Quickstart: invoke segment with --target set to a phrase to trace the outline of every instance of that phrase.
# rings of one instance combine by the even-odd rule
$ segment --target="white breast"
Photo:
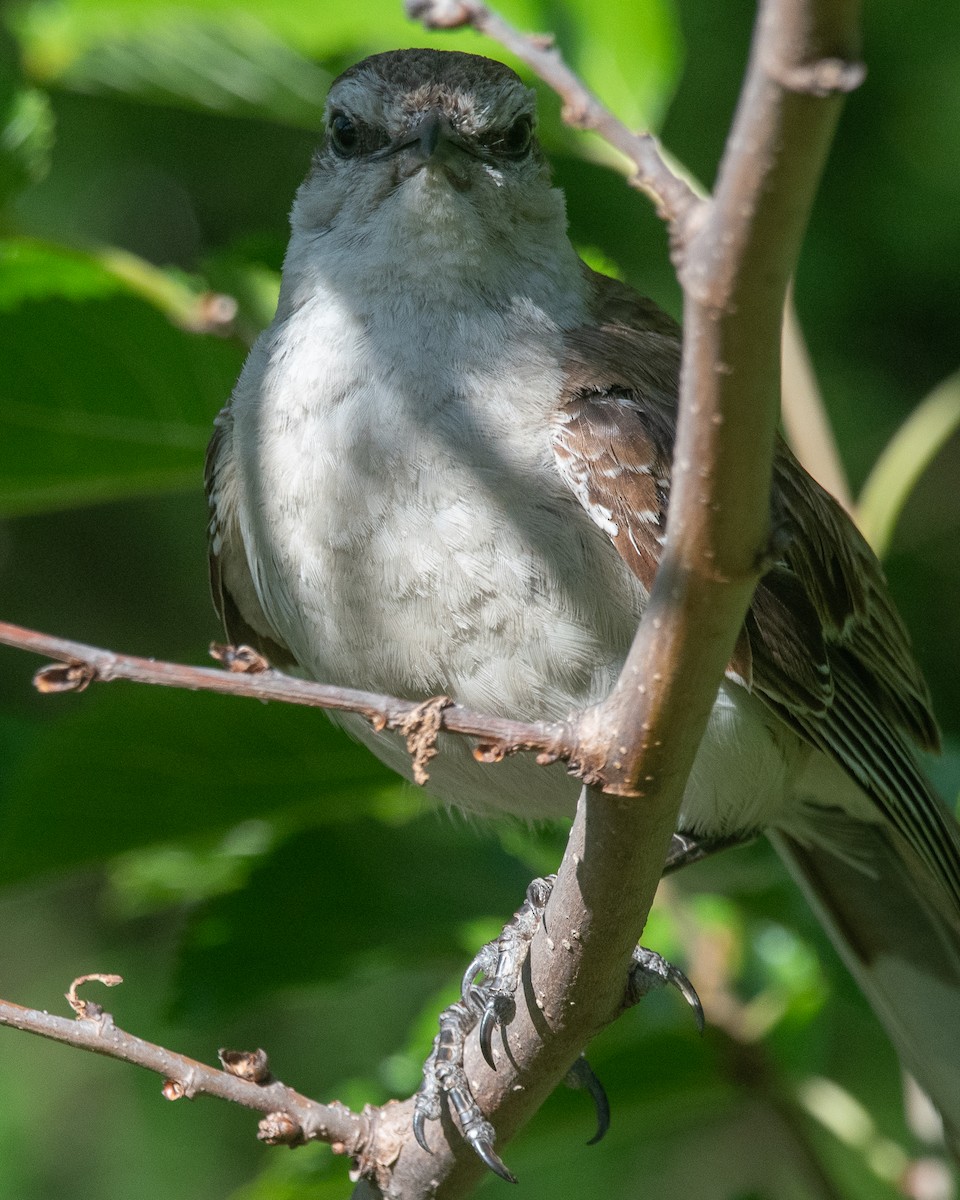
[[[232,400],[241,528],[255,588],[266,616],[308,674],[320,680],[416,698],[445,693],[482,712],[558,719],[608,694],[631,640],[645,599],[643,590],[556,471],[548,426],[562,389],[562,329],[584,319],[579,271],[548,282],[538,299],[521,292],[494,308],[479,288],[464,288],[460,253],[449,266],[435,256],[427,290],[421,278],[398,285],[387,246],[357,250],[371,255],[370,271],[323,266],[287,280],[280,314],[251,355]],[[750,697],[722,694],[688,792],[686,827],[710,830],[724,819],[743,829],[734,795],[762,808],[780,800],[791,764],[772,739],[767,722],[754,719]],[[431,765],[433,790],[447,802],[478,811],[500,809],[538,818],[571,812],[579,787],[557,767],[544,772],[525,756],[493,769],[478,767],[461,739]],[[345,722],[394,768],[409,773],[403,749],[355,722]]]
[[[257,549],[259,595],[265,612],[307,670],[318,678],[414,696],[446,691],[489,712],[563,715],[587,696],[603,694],[635,626],[642,597],[553,468],[546,417],[560,394],[560,333],[544,314],[528,309],[507,314],[447,311],[428,328],[411,313],[358,317],[323,293],[272,330],[234,399],[234,420],[248,499],[249,543]]]

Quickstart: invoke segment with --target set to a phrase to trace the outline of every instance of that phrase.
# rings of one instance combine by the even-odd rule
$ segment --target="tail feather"
[[[945,1141],[960,1165],[960,911],[910,846],[890,827],[868,824],[831,812],[828,816],[842,827],[836,831],[843,853],[834,853],[821,842],[808,844],[783,831],[771,831],[771,840],[802,888],[891,1039],[903,1064],[930,1098],[943,1119]]]

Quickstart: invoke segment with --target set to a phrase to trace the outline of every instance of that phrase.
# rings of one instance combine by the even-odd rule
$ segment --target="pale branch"
[[[550,36],[524,34],[478,0],[407,0],[407,12],[432,29],[448,29],[467,24],[498,42],[527,65],[563,99],[562,119],[575,128],[596,132],[634,166],[628,182],[651,199],[672,230],[675,255],[679,263],[689,231],[696,224],[703,195],[698,185],[673,170],[653,133],[632,131],[595,96],[566,64]],[[854,505],[793,306],[789,298],[784,311],[783,348],[783,418],[791,446],[812,475],[852,513]],[[858,63],[839,77],[845,88],[852,86],[862,77]],[[823,86],[824,71],[807,74],[806,84]],[[836,62],[826,68],[837,82]],[[804,83],[804,77],[794,74],[794,82]]]
[[[219,1051],[225,1070],[214,1067],[145,1040],[116,1027],[112,1016],[98,1004],[77,997],[77,987],[93,978],[110,986],[120,982],[120,977],[93,974],[74,981],[66,996],[77,1015],[75,1020],[0,1000],[0,1024],[151,1070],[163,1079],[162,1095],[169,1100],[210,1095],[265,1114],[257,1136],[268,1143],[293,1145],[316,1139],[331,1144],[335,1151],[363,1158],[377,1119],[373,1109],[357,1115],[339,1103],[321,1104],[302,1095],[271,1077],[264,1052]]]
[[[679,418],[666,546],[654,589],[620,680],[610,699],[587,713],[607,751],[593,766],[619,796],[585,789],[542,926],[532,942],[517,1013],[504,1034],[509,1049],[495,1074],[484,1065],[475,1036],[467,1040],[465,1069],[479,1096],[493,1086],[501,1102],[484,1108],[503,1141],[531,1115],[587,1042],[621,1010],[627,963],[651,905],[690,770],[750,600],[769,553],[769,502],[775,429],[779,412],[780,332],[785,295],[843,93],[858,82],[858,0],[762,0],[751,57],[713,199],[666,213],[672,224],[685,300],[685,330]],[[390,1197],[462,1196],[478,1173],[476,1160],[439,1131],[430,1157],[408,1136],[389,1178]],[[502,27],[484,6],[466,0],[416,5],[434,27],[471,23],[493,37]],[[538,71],[553,58],[538,59],[510,30],[504,44]],[[356,1195],[373,1195],[366,1183]]]
[[[679,277],[684,293],[684,344],[665,551],[647,609],[616,689],[594,712],[598,727],[618,732],[613,744],[628,747],[616,760],[593,764],[609,790],[634,793],[642,775],[642,794],[659,780],[686,780],[755,586],[769,559],[772,458],[779,411],[781,316],[815,191],[844,94],[864,73],[856,61],[859,0],[763,0],[759,7],[749,65],[712,198],[702,207],[681,251]]]
[[[405,0],[407,14],[432,30],[454,29],[467,24],[499,43],[533,70],[563,101],[562,115],[565,122],[578,129],[594,131],[629,160],[635,169],[628,182],[653,200],[659,214],[673,228],[681,227],[701,201],[687,181],[673,171],[661,152],[657,139],[649,132],[636,133],[614,115],[567,65],[556,48],[552,35],[527,35],[514,28],[501,15],[478,0]]]

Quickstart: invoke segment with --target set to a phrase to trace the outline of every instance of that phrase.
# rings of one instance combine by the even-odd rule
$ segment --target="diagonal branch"
[[[499,1135],[508,1137],[534,1110],[594,1033],[618,1015],[629,956],[647,918],[688,777],[727,662],[768,554],[771,471],[779,402],[781,313],[816,186],[845,91],[858,83],[858,0],[764,0],[760,7],[747,74],[713,199],[669,211],[685,300],[684,358],[666,549],[647,609],[616,689],[608,700],[583,716],[606,749],[601,759],[589,765],[615,795],[585,790],[542,927],[531,946],[526,997],[508,1031],[510,1054],[492,1082],[473,1037],[467,1044],[466,1071],[480,1091],[493,1087],[499,1102],[492,1111]],[[428,1157],[408,1138],[392,1174],[390,1196],[422,1196],[442,1179],[444,1196],[462,1195],[476,1176],[476,1165],[446,1144]],[[517,35],[475,0],[437,0],[416,10],[432,28],[468,23],[489,34],[510,31],[504,43],[552,83],[534,40],[518,47]],[[582,93],[557,80],[567,109],[576,112]]]
[[[562,116],[565,122],[578,129],[594,131],[635,165],[635,171],[629,182],[653,201],[659,214],[672,226],[679,226],[699,203],[699,197],[686,181],[672,170],[661,152],[656,138],[649,132],[635,133],[605,107],[564,61],[554,46],[552,35],[526,35],[513,27],[499,13],[477,0],[406,0],[407,14],[433,30],[455,29],[468,24],[500,44],[529,67],[560,96],[563,102]]]

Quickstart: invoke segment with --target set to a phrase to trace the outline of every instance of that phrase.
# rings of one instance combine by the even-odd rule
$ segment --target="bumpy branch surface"
[[[651,906],[684,788],[727,662],[768,553],[770,487],[774,436],[779,408],[780,326],[786,292],[843,93],[859,83],[859,0],[764,0],[760,7],[748,72],[712,199],[666,203],[667,187],[651,185],[670,221],[685,300],[684,361],[666,548],[653,593],[618,685],[609,700],[584,716],[606,751],[593,766],[615,796],[586,789],[543,924],[531,947],[525,999],[507,1033],[510,1053],[495,1075],[484,1066],[474,1037],[467,1044],[466,1070],[503,1140],[533,1112],[591,1036],[619,1013],[627,962]],[[468,23],[498,38],[558,90],[569,112],[582,108],[582,86],[567,89],[541,39],[523,39],[475,0],[420,1],[415,10],[432,28]],[[463,1195],[476,1175],[476,1165],[455,1144],[427,1158],[409,1138],[390,1176],[389,1196]],[[640,175],[660,180],[656,146],[647,141],[635,159]]]

